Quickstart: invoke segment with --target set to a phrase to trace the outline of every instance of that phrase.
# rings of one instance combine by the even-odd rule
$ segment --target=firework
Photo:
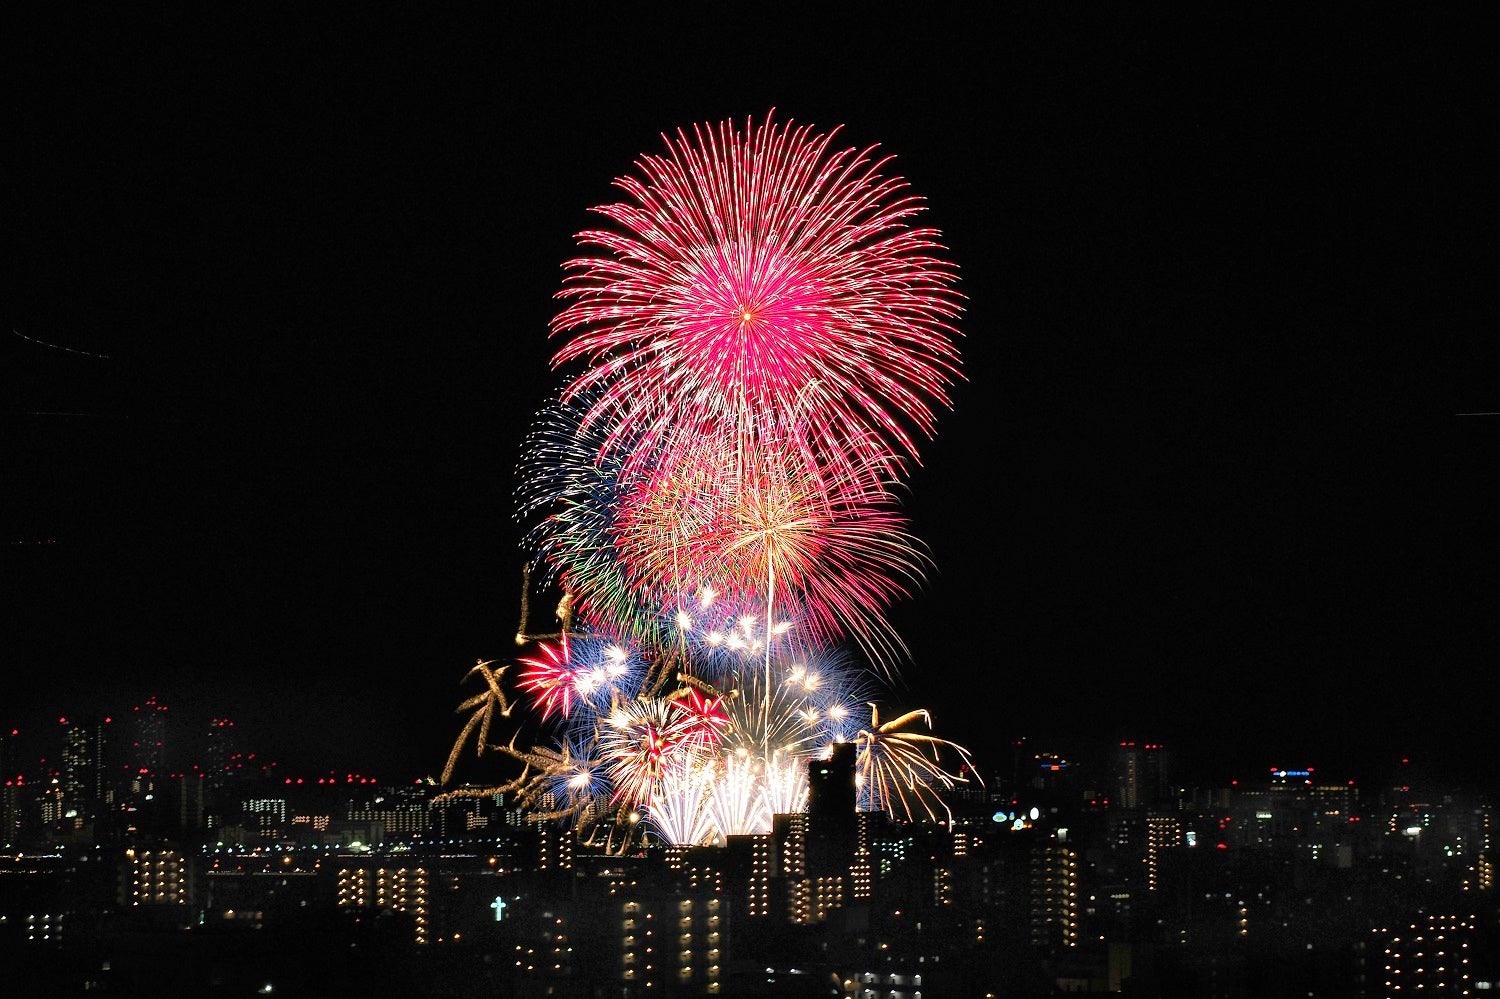
[[[516,500],[530,551],[517,643],[532,646],[513,671],[483,661],[471,671],[485,686],[458,708],[470,712],[442,774],[446,785],[466,745],[513,767],[504,783],[445,794],[505,793],[540,817],[571,821],[586,841],[618,853],[642,833],[682,846],[771,831],[773,816],[806,808],[809,764],[842,743],[855,743],[859,807],[935,820],[944,790],[962,781],[970,759],[962,748],[930,734],[930,717],[919,709],[881,723],[874,674],[842,648],[848,642],[886,676],[904,648],[885,618],[889,606],[920,586],[928,563],[895,496],[958,371],[953,327],[960,299],[936,232],[912,224],[923,206],[870,150],[836,149],[833,136],[767,119],[762,125],[703,127],[668,138],[666,155],[642,157],[638,177],[617,181],[627,198],[597,210],[617,228],[579,234],[587,255],[570,262],[553,334],[563,339],[554,362],[583,369],[543,411],[527,437]],[[531,748],[489,741],[493,721],[510,716],[516,703],[526,704],[549,735]],[[532,566],[542,584],[562,590],[556,633],[532,634],[527,604]]]
[[[572,393],[597,392],[589,417],[640,432],[649,445],[679,428],[744,427],[767,423],[807,435],[825,455],[847,453],[851,441],[880,440],[892,454],[915,454],[908,426],[930,436],[936,406],[943,406],[958,365],[952,322],[959,312],[954,267],[942,259],[938,232],[909,225],[924,206],[870,149],[833,148],[834,135],[768,119],[758,127],[747,121],[743,131],[730,122],[665,137],[666,155],[645,155],[636,163],[642,177],[615,181],[628,199],[595,209],[619,229],[580,232],[579,245],[595,252],[568,262],[569,276],[560,295],[572,301],[553,321],[553,333],[571,335],[554,357],[556,366],[580,359],[594,365],[578,378]],[[625,443],[617,430],[610,442]]]
[[[762,781],[762,796],[765,803],[765,810],[772,815],[798,813],[806,809],[808,794],[807,758],[800,755],[773,751],[764,762]]]
[[[670,702],[679,717],[679,725],[683,740],[694,750],[707,750],[717,746],[730,723],[724,707],[725,697],[716,693],[707,695],[693,687],[685,687]]]
[[[958,756],[965,770],[972,770],[972,762],[966,750],[954,743],[928,734],[909,730],[907,726],[919,721],[931,730],[930,713],[921,709],[910,711],[884,723],[880,723],[878,706],[870,704],[870,724],[856,735],[856,784],[861,810],[913,816],[920,813],[936,821],[938,809],[951,821],[951,814],[936,790],[968,782],[962,775],[949,772],[942,764],[940,755],[944,750]]]
[[[800,713],[813,734],[813,743],[821,748],[840,742],[853,742],[859,730],[859,708],[876,690],[875,678],[869,671],[857,666],[846,653],[835,651],[818,657],[808,657],[790,664],[782,681],[784,686],[798,692],[803,704]]]
[[[768,760],[774,753],[786,758],[810,759],[822,749],[817,721],[813,716],[808,692],[796,683],[788,682],[787,671],[775,666],[769,671],[759,668],[744,671],[738,679],[737,697],[726,703],[731,729],[724,743],[732,750],[742,750],[752,756]]]
[[[716,793],[716,776],[711,766],[684,763],[665,770],[657,783],[656,791],[646,812],[646,822],[668,843],[674,845],[695,845],[716,842],[720,837],[709,806]]]
[[[607,762],[607,772],[614,788],[613,804],[650,805],[658,783],[671,768],[689,763],[696,743],[689,738],[690,719],[663,699],[638,699],[617,704],[604,719],[600,729],[601,750]]]
[[[457,708],[457,712],[472,711],[450,752],[442,774],[442,784],[448,784],[463,747],[470,735],[476,733],[476,755],[483,755],[488,743],[490,729],[497,711],[501,717],[509,717],[513,705],[505,695],[499,681],[508,667],[493,668],[493,662],[480,660],[464,678],[480,675],[485,683],[485,688],[478,694],[464,700]]]
[[[777,658],[793,653],[800,647],[793,620],[771,621],[768,627],[761,603],[732,594],[724,594],[710,587],[702,587],[693,596],[669,602],[662,623],[674,631],[674,645],[680,649],[692,675],[713,683],[732,683],[740,671],[765,660],[768,647]]]
[[[573,610],[585,625],[630,636],[646,631],[650,620],[628,585],[617,556],[614,525],[622,489],[620,462],[600,454],[607,436],[596,426],[583,426],[584,405],[558,400],[547,405],[528,434],[518,472],[518,518],[530,525],[525,539],[544,575],[543,581],[558,584],[573,598]]]
[[[557,751],[555,762],[542,768],[544,775],[541,782],[554,807],[570,814],[591,814],[600,811],[609,796],[610,791],[602,760],[598,758],[596,742],[589,738],[581,738],[562,744]]]
[[[619,501],[617,555],[627,583],[641,602],[661,602],[683,592],[714,592],[757,611],[777,635],[797,624],[800,639],[813,647],[827,647],[850,636],[875,660],[888,665],[904,648],[883,617],[887,608],[921,583],[926,561],[877,465],[816,467],[797,451],[739,455],[727,436],[712,451],[701,441],[690,460],[657,470]]]
[[[714,828],[721,836],[769,833],[771,826],[771,815],[765,799],[762,760],[742,749],[726,753],[714,761],[712,772],[714,776],[713,794],[707,803]]]
[[[555,711],[565,718],[570,714],[578,687],[586,674],[575,667],[570,658],[567,638],[565,634],[558,644],[539,644],[540,656],[536,658],[523,658],[518,661],[526,668],[520,672],[519,687],[533,694],[545,720]]]

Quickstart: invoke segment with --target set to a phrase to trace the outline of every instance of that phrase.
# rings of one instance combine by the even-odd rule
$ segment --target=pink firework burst
[[[674,698],[670,702],[679,715],[681,737],[696,748],[705,749],[714,747],[720,742],[724,731],[731,725],[724,707],[724,696],[708,696],[693,688],[687,688],[683,694]]]
[[[572,664],[567,637],[565,633],[558,644],[542,643],[538,646],[541,656],[534,658],[522,658],[517,661],[525,667],[519,675],[518,686],[533,695],[536,703],[541,709],[544,721],[556,712],[565,718],[569,716],[575,697],[580,693],[579,684],[583,673]]]
[[[595,209],[620,228],[580,232],[579,244],[599,252],[572,260],[561,296],[572,301],[552,322],[553,333],[572,337],[556,352],[555,366],[582,358],[591,365],[569,392],[596,394],[586,421],[606,419],[614,429],[606,446],[648,453],[673,429],[727,427],[744,437],[765,426],[802,428],[819,455],[842,455],[873,442],[891,456],[916,455],[910,429],[928,436],[959,367],[952,323],[960,311],[953,266],[942,258],[938,231],[908,224],[923,208],[902,179],[881,174],[890,158],[876,159],[873,149],[832,148],[833,135],[768,119],[758,127],[724,122],[665,137],[666,155],[645,155],[636,163],[642,176],[616,180],[628,199]]]

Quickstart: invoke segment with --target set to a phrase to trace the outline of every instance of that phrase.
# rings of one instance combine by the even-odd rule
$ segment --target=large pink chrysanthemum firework
[[[937,230],[908,225],[923,206],[870,150],[832,149],[833,135],[768,119],[762,124],[700,126],[666,139],[666,155],[644,155],[637,164],[642,176],[616,180],[629,199],[595,209],[620,228],[582,232],[579,242],[600,252],[572,260],[562,296],[572,301],[553,321],[553,332],[571,336],[554,357],[557,365],[580,359],[591,364],[569,391],[595,393],[589,419],[609,422],[612,445],[653,452],[671,430],[725,427],[750,436],[767,425],[807,434],[816,452],[828,458],[875,443],[891,456],[915,455],[912,430],[927,436],[959,366],[952,323],[960,310],[953,266],[944,260]]]

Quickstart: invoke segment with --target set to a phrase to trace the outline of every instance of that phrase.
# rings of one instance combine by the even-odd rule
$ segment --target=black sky
[[[521,558],[510,516],[511,474],[528,419],[554,385],[545,330],[572,236],[661,130],[771,110],[892,151],[963,269],[966,378],[914,482],[911,509],[940,569],[928,591],[895,614],[914,651],[898,700],[932,707],[942,731],[981,746],[999,737],[1168,739],[1212,773],[1280,761],[1364,768],[1403,752],[1433,753],[1467,774],[1492,757],[1496,711],[1495,418],[1453,414],[1500,409],[1493,366],[1475,346],[1494,335],[1439,288],[1481,281],[1482,205],[1464,202],[1492,121],[1457,20],[1358,21],[1350,12],[1190,23],[1122,12],[1082,21],[1006,11],[987,23],[912,9],[899,20],[748,11],[657,22],[584,13],[545,25],[508,19],[294,20],[286,9],[251,20],[120,19],[20,25],[12,40],[6,232],[10,282],[0,373],[8,420],[5,679],[0,721],[24,722],[157,693],[188,711],[236,716],[248,738],[297,767],[356,766],[404,775],[436,769],[452,732],[456,683],[471,660],[510,652]]]

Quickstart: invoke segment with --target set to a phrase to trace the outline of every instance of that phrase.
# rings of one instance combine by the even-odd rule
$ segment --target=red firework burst
[[[728,427],[741,436],[796,427],[825,458],[875,443],[890,456],[916,455],[909,428],[931,435],[935,405],[948,405],[947,388],[959,370],[952,323],[960,310],[953,266],[936,255],[943,251],[937,230],[907,224],[923,207],[899,178],[885,176],[873,150],[831,149],[834,133],[814,134],[809,126],[777,125],[769,116],[763,124],[703,126],[666,138],[666,155],[645,155],[636,163],[643,177],[616,180],[629,199],[595,209],[624,231],[589,230],[579,234],[579,244],[599,252],[572,260],[561,297],[573,300],[552,322],[553,334],[572,334],[554,358],[556,366],[581,358],[591,365],[569,391],[598,393],[587,419],[606,419],[613,428],[608,446],[655,453],[671,430]]]
[[[615,788],[611,803],[649,804],[657,786],[667,768],[681,759],[692,745],[686,738],[687,719],[667,702],[657,699],[641,699],[617,704],[599,728],[599,741],[609,777]]]
[[[724,698],[720,696],[707,696],[695,689],[689,688],[680,696],[676,697],[670,702],[679,715],[681,723],[680,731],[684,740],[699,748],[710,748],[718,744],[724,731],[729,727],[730,721],[724,708]]]
[[[518,686],[533,695],[536,703],[541,709],[544,721],[555,712],[566,718],[570,714],[577,689],[579,673],[572,663],[566,633],[558,644],[541,643],[538,647],[541,655],[537,658],[522,658],[517,661],[525,667],[519,674]]]

